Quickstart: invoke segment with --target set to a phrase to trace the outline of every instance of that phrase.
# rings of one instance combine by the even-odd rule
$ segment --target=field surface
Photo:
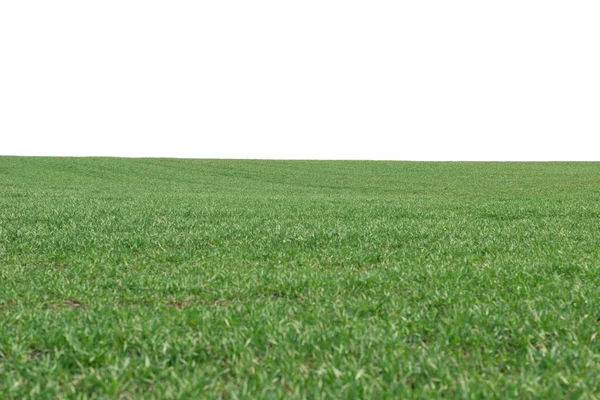
[[[108,398],[600,398],[600,163],[449,163],[278,161],[0,157],[0,399]]]

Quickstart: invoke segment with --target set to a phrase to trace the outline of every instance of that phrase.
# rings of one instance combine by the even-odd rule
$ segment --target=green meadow
[[[61,158],[0,157],[0,399],[154,398],[159,399],[220,398],[479,398],[600,398],[600,163],[467,163]]]

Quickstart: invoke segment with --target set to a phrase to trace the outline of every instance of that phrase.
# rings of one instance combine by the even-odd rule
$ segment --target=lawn
[[[210,160],[0,157],[0,399],[122,398],[600,398],[600,163],[435,163],[411,162]]]

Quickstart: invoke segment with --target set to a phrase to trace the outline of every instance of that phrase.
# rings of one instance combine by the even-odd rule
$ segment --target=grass
[[[600,163],[455,163],[279,161],[0,157],[0,398],[356,398],[600,398]]]

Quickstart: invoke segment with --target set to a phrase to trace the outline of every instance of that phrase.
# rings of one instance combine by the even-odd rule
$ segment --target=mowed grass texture
[[[600,163],[460,163],[277,161],[0,157],[0,399],[89,398],[600,398]]]

